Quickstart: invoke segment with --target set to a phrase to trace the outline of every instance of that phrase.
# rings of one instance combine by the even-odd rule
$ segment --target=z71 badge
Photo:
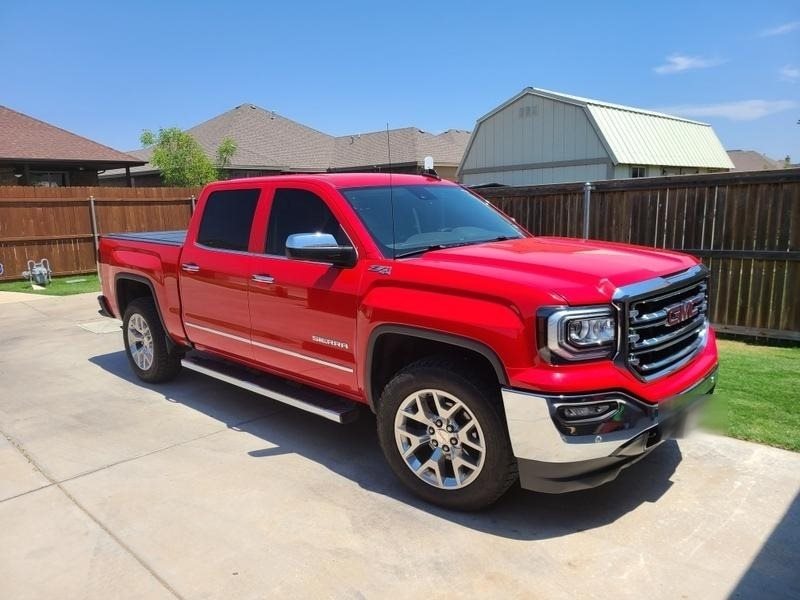
[[[391,266],[377,265],[371,265],[368,269],[369,271],[378,273],[384,275],[390,275],[392,270]]]

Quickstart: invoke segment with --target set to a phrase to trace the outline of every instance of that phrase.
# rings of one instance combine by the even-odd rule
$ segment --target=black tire
[[[137,298],[128,305],[125,311],[123,319],[123,336],[126,353],[130,366],[138,378],[149,383],[156,383],[163,382],[173,379],[181,369],[182,352],[175,346],[167,343],[167,337],[158,314],[154,300],[150,298]],[[152,342],[152,363],[145,369],[141,368],[136,362],[133,356],[128,334],[130,321],[137,315],[143,319],[150,331]]]
[[[427,358],[414,362],[397,373],[382,392],[377,408],[377,422],[379,441],[387,461],[397,477],[415,494],[428,502],[450,509],[461,510],[478,510],[493,504],[518,480],[518,473],[502,411],[500,392],[497,382],[484,381],[473,374],[475,370],[456,358],[443,356]],[[427,389],[440,390],[457,398],[474,415],[483,433],[485,452],[483,467],[471,482],[457,489],[444,489],[424,481],[413,472],[402,456],[395,437],[395,418],[404,401],[415,393]],[[423,452],[429,451],[420,445]]]

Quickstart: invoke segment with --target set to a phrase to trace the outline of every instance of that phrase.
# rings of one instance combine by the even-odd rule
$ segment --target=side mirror
[[[351,246],[339,246],[333,235],[324,233],[301,233],[289,235],[286,242],[286,256],[291,258],[329,263],[341,267],[353,267],[356,262],[356,250]]]

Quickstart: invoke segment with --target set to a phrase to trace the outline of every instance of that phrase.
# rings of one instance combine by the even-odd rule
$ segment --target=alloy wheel
[[[463,402],[453,395],[442,390],[426,389],[414,393],[405,398],[397,410],[394,429],[397,448],[409,469],[424,482],[439,489],[460,489],[472,483],[480,473],[484,464],[486,451],[484,434],[476,417]]]
[[[130,353],[133,360],[140,370],[146,371],[149,370],[153,363],[154,351],[152,335],[150,328],[146,320],[139,314],[133,314],[129,320],[127,328],[127,337]]]

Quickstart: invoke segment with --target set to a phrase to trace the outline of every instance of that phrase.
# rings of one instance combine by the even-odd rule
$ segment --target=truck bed
[[[121,233],[103,234],[102,237],[137,242],[152,242],[177,246],[182,246],[186,237],[187,230],[175,230],[171,231],[161,231],[141,232]]]
[[[100,273],[104,294],[109,303],[111,312],[118,318],[122,318],[124,311],[120,311],[117,301],[117,277],[122,272],[126,277],[149,283],[158,306],[167,307],[162,314],[163,322],[166,330],[177,342],[184,342],[185,334],[180,318],[180,296],[178,288],[178,277],[179,263],[187,230],[172,231],[121,232],[101,235],[99,241],[99,253]]]

